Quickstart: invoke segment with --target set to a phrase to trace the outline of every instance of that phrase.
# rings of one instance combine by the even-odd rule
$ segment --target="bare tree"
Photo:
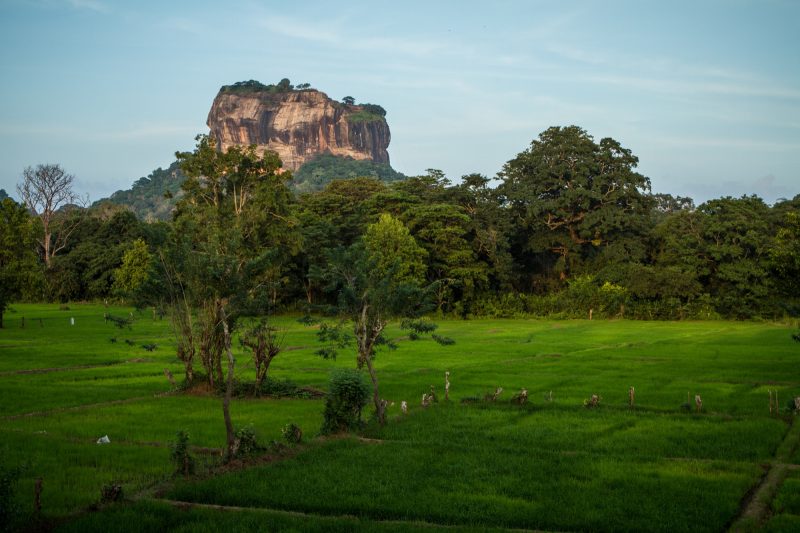
[[[77,226],[79,219],[67,216],[69,208],[77,204],[81,207],[87,203],[88,197],[82,198],[72,190],[74,175],[68,173],[57,164],[39,164],[35,168],[31,167],[24,169],[21,183],[17,185],[17,190],[22,201],[30,211],[41,219],[43,227],[43,234],[41,244],[44,259],[47,269],[51,267],[52,256],[65,247],[70,236]]]

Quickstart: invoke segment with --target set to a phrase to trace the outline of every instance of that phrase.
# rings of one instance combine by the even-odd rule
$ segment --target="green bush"
[[[302,431],[300,427],[293,423],[290,423],[285,425],[282,429],[282,435],[287,442],[291,444],[299,444],[302,440]]]
[[[362,372],[352,369],[337,369],[332,373],[329,386],[329,391],[326,401],[324,413],[324,420],[321,432],[327,434],[355,429],[361,425],[361,411],[368,401],[370,393],[370,386]]]
[[[195,461],[189,452],[189,435],[187,431],[183,430],[179,430],[176,434],[176,441],[170,444],[170,458],[175,468],[175,475],[179,475],[188,476],[194,473],[195,467]]]
[[[251,426],[247,426],[237,430],[235,434],[236,444],[234,448],[234,455],[237,457],[247,456],[264,449],[258,442],[257,436],[253,427]]]

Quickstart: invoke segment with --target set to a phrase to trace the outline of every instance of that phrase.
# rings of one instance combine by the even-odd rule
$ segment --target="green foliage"
[[[382,117],[386,117],[386,111],[383,107],[379,105],[366,103],[367,104],[359,104],[362,109],[366,112],[374,115],[378,115]]]
[[[290,92],[296,88],[291,84],[289,79],[285,78],[280,80],[277,84],[270,84],[266,85],[255,80],[241,81],[231,85],[221,86],[220,93],[246,94],[251,93],[265,93],[276,94],[286,92]],[[298,86],[299,89],[307,89],[311,86],[308,84],[302,84],[303,86]]]
[[[294,190],[299,193],[306,193],[320,190],[333,181],[365,177],[371,177],[386,183],[405,179],[405,175],[394,170],[389,164],[379,163],[369,160],[358,160],[345,156],[335,156],[329,153],[323,153],[306,162],[294,173],[291,185]]]
[[[234,457],[245,457],[263,450],[265,448],[259,444],[255,429],[251,426],[246,426],[238,429],[235,433],[235,442],[233,452]]]
[[[381,122],[385,121],[384,116],[380,114],[367,111],[366,109],[362,109],[355,112],[346,116],[348,122],[352,124],[363,123],[377,122]]]
[[[114,279],[112,290],[120,294],[132,294],[139,290],[147,281],[150,276],[153,269],[153,258],[149,251],[146,243],[142,238],[138,238],[131,243],[130,247],[124,253],[122,257],[122,264],[114,272]]]
[[[181,170],[179,161],[175,161],[166,169],[158,168],[152,171],[148,176],[140,178],[132,184],[131,189],[115,191],[109,198],[99,200],[93,204],[93,209],[102,209],[105,203],[114,206],[122,206],[132,211],[139,220],[156,221],[166,221],[170,219],[173,210],[182,193],[180,187],[187,177]]]
[[[300,427],[293,423],[289,423],[284,426],[281,431],[283,438],[290,444],[299,444],[302,440],[302,431]]]
[[[584,130],[576,126],[549,128],[531,143],[530,148],[505,164],[500,175],[503,181],[500,188],[514,214],[520,221],[521,240],[530,250],[556,261],[555,269],[565,277],[596,256],[605,247],[641,237],[646,231],[652,202],[649,197],[650,180],[634,170],[638,164],[638,158],[612,138],[604,138],[598,143]]]
[[[361,423],[361,411],[368,402],[370,393],[370,385],[361,371],[350,369],[337,369],[332,372],[330,380],[328,395],[326,399],[324,414],[324,420],[321,432],[327,434],[357,429]]]
[[[37,258],[34,252],[36,239],[33,221],[24,207],[10,199],[6,198],[0,201],[0,328],[3,328],[3,315],[10,303],[24,294],[28,288],[34,284],[41,271]]]
[[[385,213],[380,215],[379,221],[368,226],[363,239],[365,250],[369,258],[369,276],[378,279],[388,279],[393,284],[422,283],[425,275],[425,261],[427,254],[422,248],[418,246],[407,227],[398,219]]]

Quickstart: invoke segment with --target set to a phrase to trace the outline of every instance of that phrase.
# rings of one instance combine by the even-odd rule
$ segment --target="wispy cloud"
[[[67,0],[68,5],[69,5],[73,8],[81,10],[87,10],[100,13],[106,13],[110,12],[110,7],[102,1],[98,0]]]
[[[259,26],[281,36],[335,46],[344,50],[355,51],[390,52],[394,54],[417,55],[425,55],[444,51],[450,47],[443,41],[415,38],[401,38],[381,36],[366,36],[356,34],[346,29],[347,18],[343,17],[326,19],[322,22],[311,22],[291,17],[270,14],[262,16],[258,22]]]

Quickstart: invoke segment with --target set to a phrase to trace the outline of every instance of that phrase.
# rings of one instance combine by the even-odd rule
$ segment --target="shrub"
[[[234,455],[237,457],[247,456],[263,449],[258,443],[257,436],[253,427],[251,426],[247,426],[237,430],[235,436]]]
[[[329,386],[329,391],[326,401],[324,413],[324,420],[321,432],[327,434],[355,429],[361,424],[361,411],[369,400],[370,386],[362,372],[352,369],[337,369],[332,373]]]
[[[185,430],[181,430],[176,433],[176,441],[170,444],[170,458],[176,469],[175,474],[180,474],[184,476],[188,476],[194,473],[195,467],[195,460],[190,454],[188,449],[189,435]]]
[[[302,431],[300,427],[293,423],[290,423],[285,425],[282,429],[282,434],[284,438],[288,443],[292,444],[296,444],[302,442]]]

